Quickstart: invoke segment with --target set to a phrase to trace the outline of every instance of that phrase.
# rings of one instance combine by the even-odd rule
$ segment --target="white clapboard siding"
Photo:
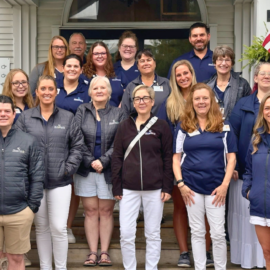
[[[48,52],[48,50],[52,35],[52,28],[50,28],[54,25],[60,25],[61,23],[61,19],[65,0],[55,0],[51,1],[45,0],[40,0],[39,3],[37,21],[37,27],[38,25],[37,32],[38,33],[37,38],[38,62],[39,63],[43,62],[47,60]]]
[[[11,67],[9,68],[13,68],[13,16],[13,12],[12,7],[2,0],[0,0],[0,58],[10,58]]]
[[[206,5],[208,13],[209,24],[217,24],[217,45],[221,45],[225,44],[231,47],[232,48],[234,48],[234,8],[233,1],[229,0],[205,0]]]

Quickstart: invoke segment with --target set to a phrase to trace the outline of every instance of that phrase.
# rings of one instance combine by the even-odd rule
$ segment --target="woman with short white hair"
[[[114,138],[118,125],[125,117],[123,111],[116,107],[111,106],[109,102],[112,92],[111,86],[109,80],[105,77],[98,76],[92,79],[89,90],[89,95],[91,98],[91,102],[80,105],[77,111],[75,118],[80,127],[84,137],[85,146],[82,163],[74,177],[75,194],[81,197],[85,214],[85,219],[84,226],[90,252],[83,266],[94,266],[98,264],[101,266],[108,266],[112,265],[108,250],[113,230],[113,209],[115,202],[112,192],[111,169],[111,157],[113,150],[113,144]],[[101,246],[101,253],[99,257],[97,253],[99,238]]]

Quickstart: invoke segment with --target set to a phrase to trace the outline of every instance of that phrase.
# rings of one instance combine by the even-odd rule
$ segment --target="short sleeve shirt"
[[[223,181],[226,170],[226,153],[233,153],[237,152],[237,146],[236,137],[229,122],[225,121],[222,132],[212,132],[202,131],[200,128],[192,133],[188,133],[181,129],[180,122],[177,127],[174,138],[174,153],[182,153],[181,166],[182,174],[185,184],[195,192],[206,195],[210,195],[216,187],[217,188]]]

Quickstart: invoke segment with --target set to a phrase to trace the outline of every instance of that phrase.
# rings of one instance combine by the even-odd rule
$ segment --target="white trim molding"
[[[209,24],[210,32],[211,36],[210,43],[210,48],[212,51],[216,48],[217,44],[217,29],[218,25],[216,24]]]

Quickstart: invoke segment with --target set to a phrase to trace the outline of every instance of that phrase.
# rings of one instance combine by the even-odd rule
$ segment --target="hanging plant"
[[[253,44],[250,46],[248,46],[244,45],[245,49],[244,54],[243,52],[242,57],[239,61],[241,62],[246,60],[249,62],[241,69],[243,69],[248,66],[249,66],[249,71],[251,70],[252,66],[257,64],[260,62],[269,62],[270,60],[270,54],[262,45],[264,41],[265,37],[261,36],[262,37],[257,37],[255,36],[253,40]],[[265,23],[264,22],[266,29],[266,35],[268,32],[268,30]]]

